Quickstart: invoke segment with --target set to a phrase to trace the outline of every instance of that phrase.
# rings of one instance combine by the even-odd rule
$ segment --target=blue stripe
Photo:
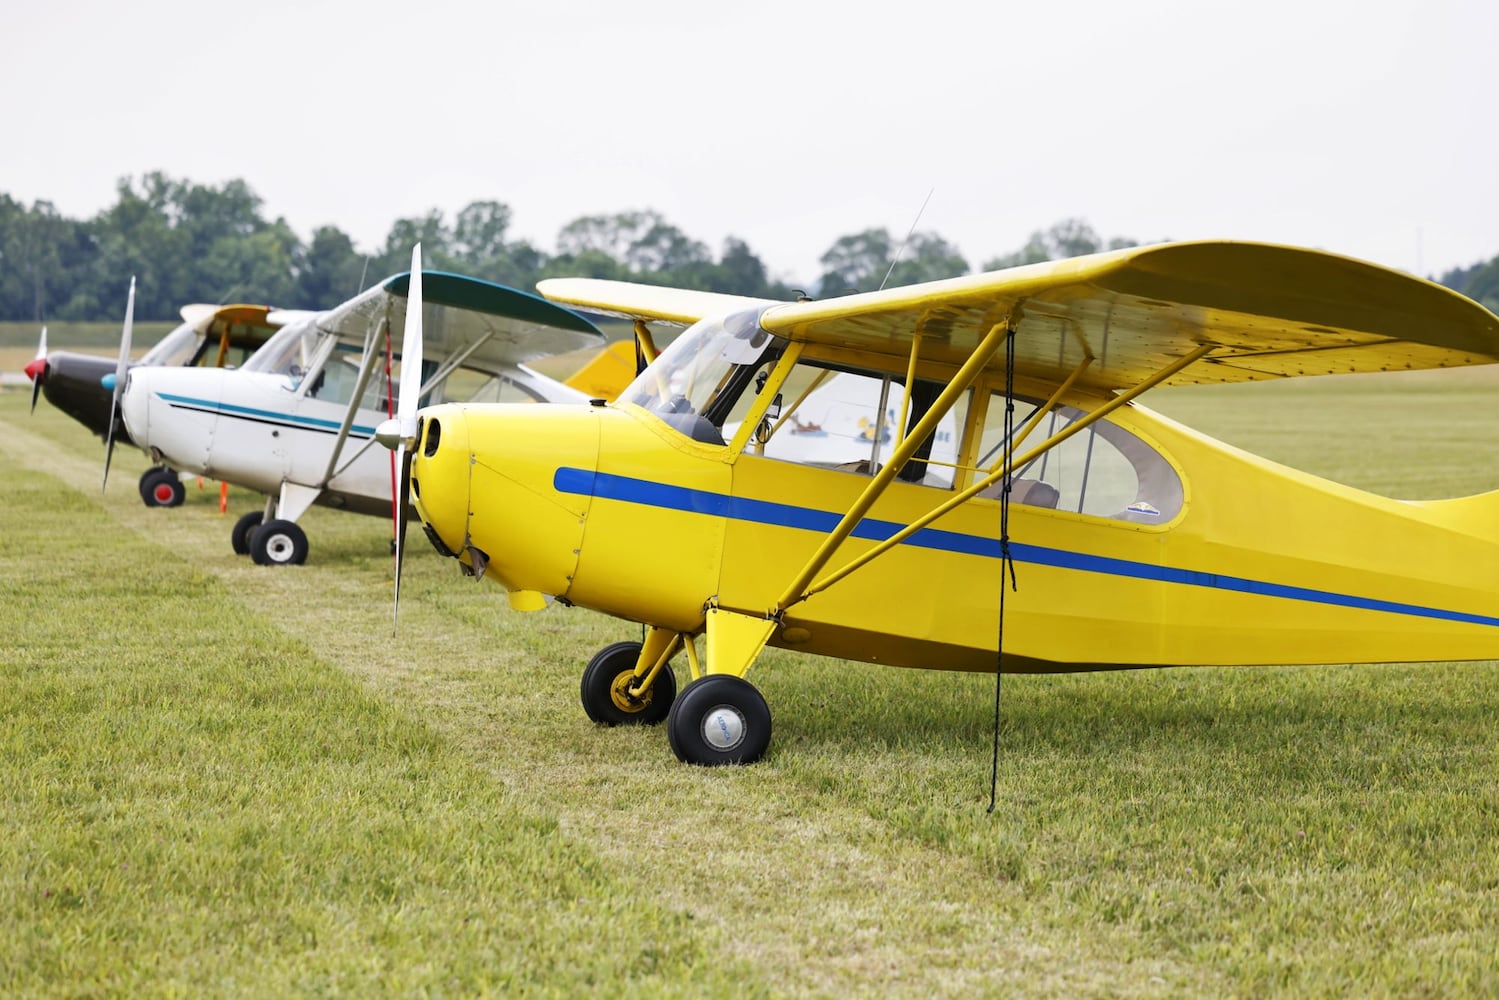
[[[1013,559],[1018,562],[1134,579],[1191,586],[1349,608],[1471,624],[1499,627],[1499,618],[1205,572],[1181,569],[1046,547],[1012,542],[1010,548]],[[554,487],[561,492],[769,525],[829,533],[840,522],[842,514],[799,506],[736,497],[616,475],[562,467],[554,474]],[[998,539],[924,527],[901,544],[998,560],[1001,553]],[[852,536],[874,541],[886,540],[907,526],[896,522],[866,519],[855,528]]]
[[[175,406],[184,406],[231,417],[246,418],[297,428],[335,432],[342,426],[340,421],[306,417],[274,411],[268,411],[210,400],[195,399],[188,397],[157,393],[160,398]],[[369,438],[375,434],[375,427],[351,425],[350,434]]]

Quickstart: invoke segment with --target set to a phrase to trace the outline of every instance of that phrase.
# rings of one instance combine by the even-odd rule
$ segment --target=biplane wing
[[[603,347],[606,339],[590,322],[532,294],[461,275],[442,272],[425,272],[424,325],[428,350],[439,356],[477,344],[467,358],[476,367],[498,369],[527,363],[541,357],[589,347]],[[410,274],[402,273],[391,277],[354,298],[317,316],[317,328],[337,334],[341,340],[362,342],[372,325],[388,319],[393,329],[400,330],[404,325]]]

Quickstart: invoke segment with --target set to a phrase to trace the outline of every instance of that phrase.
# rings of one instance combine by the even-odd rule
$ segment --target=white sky
[[[1499,5],[1485,0],[1255,0],[1213,3],[1208,0],[910,0],[875,2],[660,0],[500,3],[274,0],[256,2],[54,0],[5,4],[6,59],[0,61],[0,191],[26,203],[47,198],[69,217],[84,218],[113,203],[117,178],[156,170],[204,184],[242,178],[301,235],[334,223],[366,250],[380,245],[393,219],[495,198],[513,208],[512,234],[552,251],[558,229],[579,216],[651,207],[717,253],[726,235],[742,237],[778,277],[809,283],[820,271],[816,260],[839,236],[880,225],[903,237],[929,189],[935,191],[918,227],[955,242],[974,267],[1066,217],[1082,217],[1104,237],[1251,239],[1314,246],[1429,275],[1499,255]]]

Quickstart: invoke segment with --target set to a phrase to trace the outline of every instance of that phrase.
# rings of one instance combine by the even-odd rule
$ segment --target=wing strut
[[[1213,350],[1216,345],[1206,344],[1185,355],[1126,392],[1114,397],[1047,439],[1019,458],[1007,457],[996,469],[896,533],[873,547],[832,573],[807,586],[804,592],[790,600],[784,599],[779,610],[784,610],[826,589],[1004,478],[1014,468],[1022,467],[1149,389],[1172,377]],[[1074,371],[1043,408],[1037,409],[1037,415],[1049,411],[1092,359],[1087,357]],[[1036,419],[1034,415],[1019,435],[1022,440]]]
[[[330,453],[327,466],[319,485],[325,486],[336,474],[335,469],[341,456],[361,402],[376,367],[383,357],[373,348],[381,338],[381,334],[377,332],[374,337],[366,337],[363,355],[353,391]],[[388,351],[391,338],[388,316],[380,327]],[[325,364],[334,364],[336,359],[331,356]],[[389,391],[389,380],[387,376],[387,395]]]
[[[788,587],[777,603],[773,613],[777,615],[807,597],[805,589],[863,518],[903,467],[960,397],[979,376],[988,362],[1004,341],[1010,330],[1013,315],[994,325],[980,342],[970,357],[943,390],[909,435],[904,438],[840,521]]]

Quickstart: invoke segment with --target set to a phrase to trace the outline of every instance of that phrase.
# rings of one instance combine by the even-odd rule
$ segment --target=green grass
[[[63,351],[96,351],[117,352],[121,336],[123,313],[120,321],[108,322],[63,322],[51,321],[47,322],[49,349]],[[34,354],[42,323],[0,322],[0,348],[24,348]],[[171,321],[138,321],[133,324],[132,340],[134,344],[150,346],[179,324]]]
[[[0,993],[474,993],[1040,995],[1491,995],[1499,989],[1499,666],[1492,664],[1163,671],[1007,679],[997,810],[987,814],[993,678],[890,669],[769,652],[753,675],[776,715],[772,753],[754,768],[707,771],[676,765],[659,730],[594,728],[576,703],[579,671],[592,651],[633,628],[575,608],[521,616],[421,546],[407,565],[399,632],[391,637],[388,527],[375,520],[313,510],[307,567],[263,570],[229,553],[228,525],[255,501],[236,489],[225,518],[210,487],[176,511],[146,510],[134,495],[140,457],[118,452],[107,496],[99,496],[99,442],[46,406],[26,418],[26,393],[0,394],[0,581],[0,748]],[[1462,378],[1443,382],[1326,380],[1218,392],[1183,390],[1151,399],[1161,410],[1297,465],[1343,469],[1372,489],[1471,492],[1497,485],[1494,386]],[[1342,431],[1300,421],[1326,405],[1348,416]]]

